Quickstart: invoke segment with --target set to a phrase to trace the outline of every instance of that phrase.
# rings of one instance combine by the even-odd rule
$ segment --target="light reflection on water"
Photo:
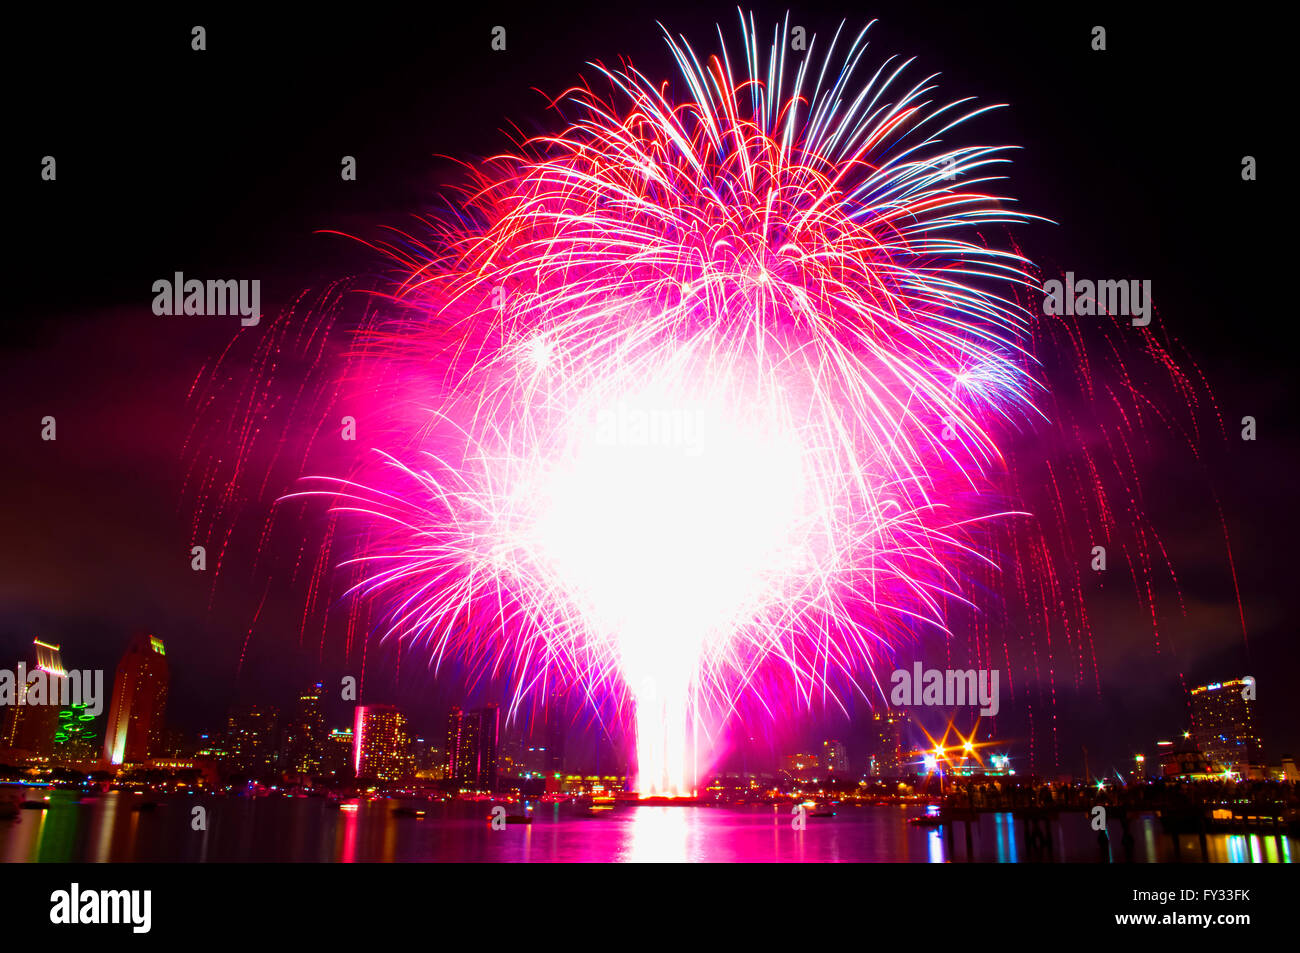
[[[711,807],[648,806],[618,809],[583,818],[568,805],[535,804],[534,823],[493,830],[488,820],[491,803],[420,803],[426,818],[394,816],[395,802],[361,802],[333,810],[321,799],[168,798],[152,811],[134,810],[143,798],[116,792],[79,803],[71,792],[53,791],[46,811],[21,811],[16,819],[0,820],[0,861],[186,862],[277,861],[404,862],[438,861],[495,862],[608,861],[647,862],[715,861],[782,862],[821,861],[992,862],[1125,860],[1122,844],[1099,845],[1085,815],[1064,815],[1051,827],[1051,852],[1027,846],[1022,825],[1008,814],[983,815],[972,827],[969,848],[963,823],[951,830],[908,825],[916,807],[841,807],[834,818],[806,818],[805,830],[797,830],[787,806]],[[1295,838],[1217,834],[1206,837],[1206,859],[1213,862],[1291,863]],[[1184,834],[1176,845],[1152,816],[1133,819],[1133,861],[1202,860],[1199,837]],[[192,809],[200,804],[207,809],[207,831],[192,830]]]
[[[624,825],[630,829],[627,850],[618,859],[631,862],[682,862],[696,859],[691,843],[696,819],[690,816],[690,809],[666,807],[637,808],[632,823]]]

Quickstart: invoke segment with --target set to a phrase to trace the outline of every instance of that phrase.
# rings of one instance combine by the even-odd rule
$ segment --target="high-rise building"
[[[498,753],[499,733],[499,708],[495,705],[490,705],[478,711],[480,722],[478,770],[479,785],[485,790],[494,791],[498,788],[499,759]]]
[[[239,701],[229,711],[223,747],[225,751],[224,769],[232,774],[266,777],[275,773],[279,755],[279,712],[277,707]]]
[[[521,777],[523,773],[524,745],[518,731],[500,741],[498,759],[498,775],[506,777]]]
[[[322,773],[323,747],[325,740],[323,705],[324,688],[322,682],[317,681],[309,685],[299,696],[292,716],[286,725],[285,738],[286,765],[289,770],[306,775],[316,775]]]
[[[457,755],[460,749],[463,724],[463,713],[461,708],[457,706],[452,706],[449,711],[447,720],[445,744],[444,748],[446,757],[444,776],[448,779],[456,779]]]
[[[447,765],[446,776],[465,788],[490,791],[496,789],[498,781],[498,756],[499,708],[493,704],[471,712],[465,712],[454,706],[449,713],[447,731]]]
[[[346,778],[354,773],[354,732],[352,728],[332,730],[326,738],[322,753],[322,775],[333,778]]]
[[[1197,746],[1212,768],[1220,771],[1250,764],[1259,760],[1260,742],[1254,731],[1252,712],[1253,684],[1246,679],[1236,679],[1191,688],[1190,694],[1193,723],[1193,734]]]
[[[84,704],[71,704],[65,707],[61,706],[57,709],[58,723],[54,736],[54,761],[66,765],[84,765],[98,760],[98,747],[94,723],[95,719]]]
[[[546,711],[546,734],[545,745],[546,757],[545,770],[552,777],[562,775],[564,771],[565,747],[568,726],[566,697],[557,691],[550,695]]]
[[[845,747],[840,741],[827,739],[823,743],[821,763],[833,776],[844,777],[849,774],[849,766],[847,754]]]
[[[34,638],[32,654],[23,660],[25,675],[21,684],[16,685],[14,704],[5,706],[0,712],[0,748],[8,749],[20,760],[49,763],[54,755],[59,722],[60,702],[67,694],[67,674],[63,666],[59,646]]]
[[[133,637],[117,668],[103,749],[105,760],[114,765],[145,763],[151,754],[162,752],[163,724],[169,677],[169,671],[162,640],[145,632]]]
[[[868,773],[874,777],[895,777],[901,775],[904,762],[903,737],[903,729],[906,722],[906,715],[900,711],[889,710],[874,713],[872,719],[872,735],[869,747]]]
[[[440,748],[435,746],[435,738],[415,737],[412,748],[416,776],[423,779],[436,780],[441,780],[445,778],[445,752]]]
[[[446,764],[445,777],[463,784],[471,783],[475,780],[472,766],[475,760],[472,754],[476,746],[477,724],[474,717],[457,706],[452,706],[448,715],[445,750]]]
[[[460,740],[455,755],[456,766],[452,777],[463,786],[478,788],[478,761],[480,721],[477,711],[461,714]]]
[[[392,705],[364,705],[357,707],[354,726],[355,774],[359,778],[390,782],[412,778],[416,772],[412,749],[412,737],[406,716]]]
[[[547,770],[548,760],[548,753],[545,744],[530,744],[523,750],[522,755],[521,769],[523,777],[536,778],[542,777]]]

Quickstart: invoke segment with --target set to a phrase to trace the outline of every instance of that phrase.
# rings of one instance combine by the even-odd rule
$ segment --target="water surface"
[[[955,825],[950,839],[942,829],[908,825],[917,807],[841,806],[833,818],[805,818],[805,830],[794,830],[789,806],[683,807],[657,806],[624,807],[595,817],[581,817],[570,804],[534,804],[531,825],[513,824],[494,831],[488,821],[491,802],[430,802],[360,801],[339,811],[318,798],[220,798],[196,796],[164,798],[151,812],[132,809],[146,799],[118,791],[80,803],[74,791],[50,791],[46,811],[22,810],[16,819],[0,820],[0,861],[183,862],[387,862],[730,861],[753,862],[1025,862],[1126,860],[1118,834],[1104,851],[1083,814],[1062,816],[1051,830],[1051,851],[1028,848],[1021,822],[1009,814],[985,814],[972,826],[968,853],[964,823]],[[1300,846],[1295,837],[1215,834],[1206,838],[1207,859],[1212,862],[1291,862]],[[1200,839],[1192,834],[1175,839],[1163,833],[1157,818],[1144,816],[1131,822],[1133,862],[1202,860]],[[192,830],[193,807],[207,808],[207,831]],[[427,811],[424,818],[398,816],[392,810],[402,804]]]

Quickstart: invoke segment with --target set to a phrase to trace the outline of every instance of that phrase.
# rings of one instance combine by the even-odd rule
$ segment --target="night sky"
[[[381,225],[409,226],[458,175],[453,163],[505,149],[507,122],[533,132],[547,128],[546,98],[576,82],[587,60],[628,57],[650,76],[673,72],[656,19],[711,51],[717,22],[734,38],[735,8],[725,3],[603,3],[559,13],[537,6],[476,5],[468,19],[434,6],[390,17],[363,9],[322,21],[208,14],[70,19],[46,8],[15,16],[10,39],[30,66],[14,89],[8,168],[11,247],[4,343],[0,347],[0,405],[6,445],[0,483],[0,657],[16,660],[34,635],[63,644],[67,666],[113,669],[132,632],[143,627],[164,637],[172,670],[169,718],[190,731],[217,727],[237,695],[283,704],[308,679],[357,671],[337,645],[298,644],[303,592],[258,581],[222,586],[209,609],[210,579],[190,570],[185,441],[194,419],[185,395],[240,329],[236,317],[155,317],[151,283],[178,271],[200,278],[259,278],[267,315],[343,276],[380,275],[385,265],[360,244],[320,230],[373,237]],[[1254,674],[1266,760],[1300,752],[1300,723],[1291,680],[1300,669],[1292,612],[1297,437],[1280,257],[1273,235],[1281,205],[1267,30],[1243,17],[1210,23],[1098,4],[1081,9],[901,4],[799,4],[789,18],[826,38],[843,17],[853,26],[879,16],[868,57],[917,56],[916,74],[941,73],[940,96],[1010,104],[962,133],[971,141],[1021,144],[1004,191],[1054,223],[1019,226],[1013,236],[1045,274],[1152,279],[1160,331],[1203,371],[1222,411],[1228,438],[1205,434],[1199,461],[1159,434],[1141,464],[1146,508],[1176,567],[1185,614],[1174,596],[1162,602],[1160,646],[1123,581],[1089,597],[1100,686],[1059,678],[1055,704],[1034,717],[1055,721],[1054,753],[1040,751],[1042,773],[1080,772],[1079,744],[1087,744],[1094,770],[1119,767],[1187,725],[1181,685]],[[396,684],[390,659],[377,650],[368,663],[366,698],[401,701],[423,731],[436,731],[447,704],[490,699],[496,686],[469,695],[451,671],[439,678],[408,659]],[[777,748],[840,736],[857,763],[868,703],[856,700],[853,720],[817,708]],[[1025,707],[1005,698],[997,733],[1024,755]],[[1230,535],[1249,638],[1243,637],[1215,496]],[[1241,156],[1259,158],[1260,181],[1241,182]],[[190,51],[190,26],[207,27],[208,51]],[[358,181],[340,181],[340,156],[357,157]],[[508,27],[507,52],[489,49],[491,27]],[[1258,441],[1237,439],[1245,414],[1258,419]],[[1094,24],[1108,27],[1108,50],[1089,50]],[[57,182],[39,180],[43,155],[58,159]],[[57,418],[58,441],[40,440],[40,419]],[[766,35],[781,8],[757,9]]]

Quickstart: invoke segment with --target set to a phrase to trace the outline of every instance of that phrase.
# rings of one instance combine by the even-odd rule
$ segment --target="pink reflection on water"
[[[659,806],[643,806],[635,808],[635,814],[626,826],[625,843],[618,859],[626,862],[657,863],[686,862],[690,860],[691,820],[693,812],[686,808]]]

